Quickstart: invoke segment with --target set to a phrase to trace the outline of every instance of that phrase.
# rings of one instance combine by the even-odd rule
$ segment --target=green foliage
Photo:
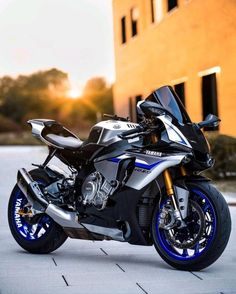
[[[17,132],[21,131],[21,127],[17,123],[10,119],[1,115],[0,116],[0,133],[7,132]]]
[[[15,79],[8,77],[3,77],[0,81],[0,113],[6,117],[7,117],[19,124],[24,125],[26,120],[33,117],[37,117],[43,114],[50,114],[50,111],[53,106],[55,98],[58,98],[65,94],[66,88],[67,76],[68,75],[56,69],[52,69],[47,71],[41,71],[28,76],[24,76],[22,75]]]
[[[27,127],[26,120],[34,118],[49,118],[57,120],[74,129],[88,129],[104,112],[113,113],[112,87],[108,85],[104,79],[99,77],[90,79],[85,86],[83,96],[74,101],[68,97],[69,84],[67,74],[57,69],[51,69],[46,71],[40,71],[30,75],[21,75],[15,79],[7,76],[0,79],[0,122],[1,123],[0,132],[7,131],[18,131]]]
[[[236,177],[236,138],[224,135],[219,135],[217,136],[209,137],[208,139],[211,146],[211,153],[215,160],[215,164],[213,168],[207,171],[206,174],[210,177],[215,179],[226,178],[231,178]]]

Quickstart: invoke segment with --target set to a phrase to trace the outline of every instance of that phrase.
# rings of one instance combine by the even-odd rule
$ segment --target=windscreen
[[[174,91],[170,86],[163,86],[155,91],[148,97],[145,99],[148,101],[159,103],[161,105],[166,109],[181,123],[186,123],[191,122],[191,121],[182,103],[177,95]]]

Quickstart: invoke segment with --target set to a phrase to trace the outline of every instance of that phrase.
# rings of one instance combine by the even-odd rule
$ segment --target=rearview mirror
[[[221,120],[216,116],[212,114],[208,114],[204,121],[201,122],[197,124],[200,129],[206,127],[211,127],[213,128],[219,126],[219,124]]]

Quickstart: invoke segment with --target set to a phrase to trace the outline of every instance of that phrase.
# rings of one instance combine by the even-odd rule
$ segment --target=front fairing
[[[158,149],[162,144],[168,152],[168,148],[173,152],[179,150],[186,151],[193,156],[192,163],[197,163],[196,165],[192,164],[192,170],[203,170],[212,166],[213,162],[210,155],[209,145],[204,135],[197,125],[191,122],[186,110],[178,96],[170,86],[163,86],[155,91],[144,100],[146,104],[140,105],[141,108],[147,118],[151,118],[156,117],[156,124],[164,125],[164,131],[163,127],[156,146]],[[156,114],[160,111],[160,115]],[[156,109],[154,108],[156,103]],[[167,111],[162,111],[164,109]]]
[[[161,140],[166,141],[173,142],[186,148],[192,149],[192,147],[185,135],[181,132],[179,128],[179,124],[177,120],[173,119],[168,115],[160,115],[162,116],[158,116],[157,119],[163,125],[165,129],[165,132],[162,132]],[[173,122],[176,121],[176,123]],[[166,136],[166,138],[163,137]]]
[[[210,151],[208,142],[203,133],[194,123],[181,124],[177,120],[173,119],[169,123],[170,128],[165,122],[165,129],[160,136],[161,140],[156,144],[156,148],[160,147],[164,143],[166,143],[165,150],[175,152],[179,151],[183,151],[187,152],[190,156],[189,158],[191,159],[187,166],[190,170],[195,171],[201,171],[209,168],[213,165],[214,161],[210,155]],[[159,117],[159,120],[168,122],[169,121]],[[173,133],[171,137],[171,132]]]
[[[190,170],[195,171],[202,171],[212,167],[214,163],[214,160],[210,154],[210,149],[209,144],[206,138],[203,133],[196,125],[197,124],[190,123],[192,124],[181,126],[180,127],[181,132],[183,132],[188,139],[192,147],[193,155],[193,159],[189,162],[187,166]]]
[[[192,147],[194,151],[200,152],[203,153],[210,153],[209,145],[207,142],[207,140],[202,131],[193,123],[188,123],[190,124],[180,125],[179,123],[179,128],[181,132],[185,135]]]

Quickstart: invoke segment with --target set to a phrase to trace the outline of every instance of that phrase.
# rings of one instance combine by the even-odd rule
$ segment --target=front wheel
[[[162,259],[172,266],[180,270],[197,271],[207,267],[216,261],[223,252],[229,240],[231,229],[231,219],[227,203],[219,191],[208,182],[198,182],[194,183],[188,183],[187,186],[190,192],[189,201],[189,213],[186,222],[187,227],[181,228],[175,227],[169,230],[162,229],[159,225],[162,209],[167,203],[166,198],[156,209],[153,216],[152,227],[152,234],[155,247]]]
[[[26,198],[17,185],[13,189],[9,200],[8,213],[8,220],[10,229],[12,234],[14,238],[21,247],[26,250],[32,253],[49,253],[57,249],[64,243],[67,238],[67,236],[63,230],[64,229],[54,222],[52,218],[45,214],[41,214],[37,215],[37,219],[33,221],[29,216],[29,218],[22,216],[19,212],[19,210],[23,210],[28,204],[27,198]],[[42,187],[46,186],[50,184],[50,179],[45,172],[41,169],[35,169],[30,172],[33,179],[38,182],[39,186]]]

